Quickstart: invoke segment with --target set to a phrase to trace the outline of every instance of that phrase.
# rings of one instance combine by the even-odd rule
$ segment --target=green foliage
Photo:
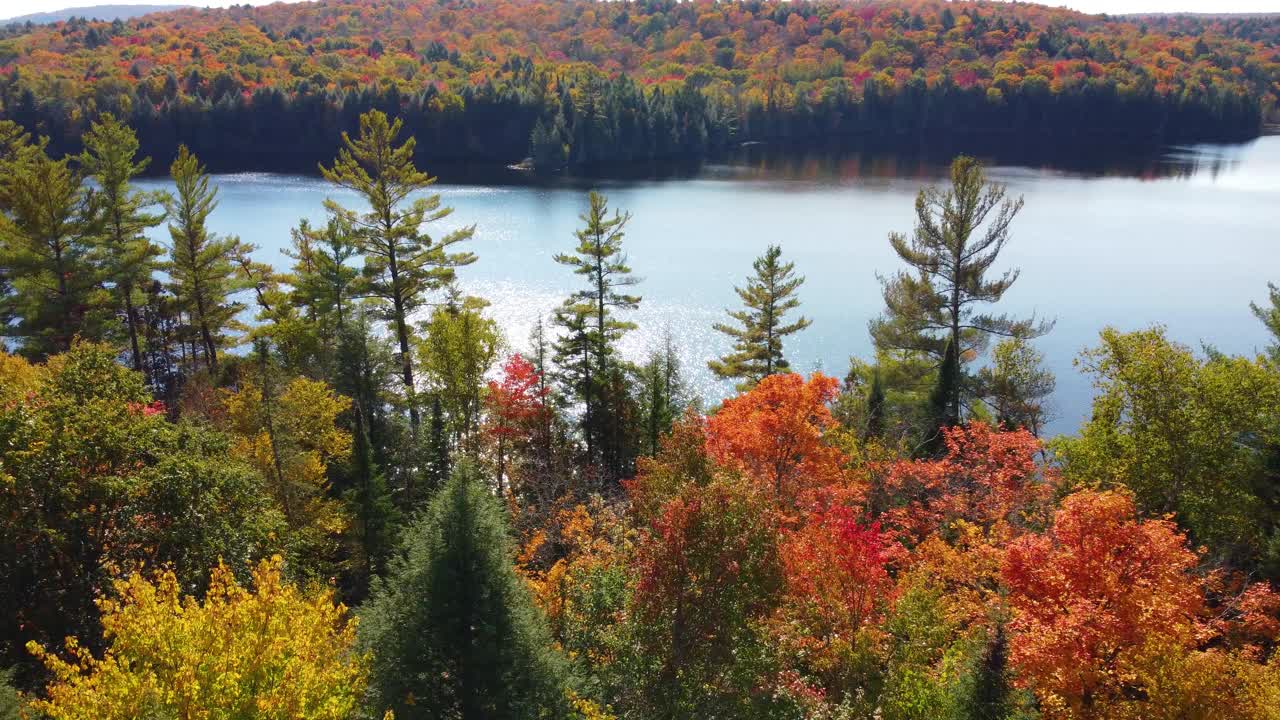
[[[996,421],[1009,429],[1023,428],[1038,436],[1042,430],[1046,415],[1045,403],[1056,387],[1056,381],[1051,371],[1044,367],[1045,357],[1022,337],[1003,339],[993,350],[993,365],[979,371],[976,380],[978,391],[994,412]]]
[[[957,349],[958,345],[948,340],[941,365],[937,373],[934,387],[929,397],[929,405],[931,424],[931,430],[920,449],[925,456],[938,457],[945,453],[945,430],[960,423],[958,408],[953,401],[958,398],[962,371]]]
[[[505,342],[496,321],[484,316],[483,310],[487,303],[476,297],[463,297],[455,287],[450,287],[448,302],[434,309],[428,321],[423,324],[423,336],[418,345],[422,379],[434,402],[438,400],[444,413],[453,445],[474,453],[472,443],[478,426],[485,376],[496,362]]]
[[[92,222],[89,235],[103,279],[113,290],[128,333],[132,363],[135,370],[144,371],[143,344],[135,295],[150,282],[163,251],[145,235],[147,230],[162,223],[165,215],[146,212],[147,208],[160,203],[163,198],[160,194],[133,190],[132,179],[146,169],[150,158],[135,162],[139,144],[134,131],[109,114],[105,114],[83,135],[84,150],[78,158],[83,171],[94,181],[95,187],[89,197]]]
[[[403,384],[414,428],[418,422],[408,316],[424,304],[428,292],[447,285],[455,276],[455,268],[475,262],[476,256],[469,252],[451,252],[452,247],[473,237],[474,226],[460,228],[435,239],[423,231],[422,226],[449,217],[453,208],[442,207],[439,194],[422,197],[410,197],[434,184],[435,179],[417,169],[413,160],[416,141],[412,136],[396,146],[402,123],[399,118],[391,122],[383,112],[374,110],[360,116],[360,134],[354,138],[343,132],[343,146],[331,168],[319,167],[324,178],[338,186],[358,192],[370,208],[368,212],[351,211],[332,200],[325,200],[326,209],[351,229],[356,246],[364,257],[363,276],[365,292],[390,305],[382,309],[385,318],[393,324],[401,355]]]
[[[1255,316],[1267,327],[1274,339],[1268,350],[1273,363],[1280,365],[1280,287],[1272,283],[1268,283],[1270,306],[1261,306],[1255,303],[1251,303],[1251,309]]]
[[[745,288],[734,287],[747,309],[729,312],[730,317],[738,323],[739,327],[718,323],[713,328],[735,339],[734,352],[718,360],[709,361],[708,366],[718,377],[739,380],[738,390],[747,390],[768,375],[789,371],[790,365],[784,356],[783,345],[785,338],[808,327],[812,322],[802,316],[787,325],[782,318],[801,304],[794,294],[804,281],[803,277],[794,275],[794,263],[780,261],[781,247],[771,245],[764,255],[752,262],[756,274],[749,279]]]
[[[107,298],[99,286],[101,275],[88,234],[91,207],[79,173],[71,168],[68,159],[54,160],[45,153],[45,139],[31,145],[20,144],[15,154],[0,167],[0,216],[0,263],[10,290],[0,301],[5,334],[20,340],[20,349],[27,357],[40,358],[69,350],[74,338],[103,339],[111,322]]]
[[[980,162],[961,155],[952,162],[949,189],[930,187],[921,190],[916,200],[917,225],[911,237],[895,232],[889,238],[894,251],[914,272],[899,272],[891,278],[883,279],[886,313],[869,325],[876,348],[926,353],[944,365],[948,346],[952,344],[960,362],[969,362],[984,350],[991,336],[1032,338],[1047,332],[1053,324],[977,312],[974,305],[997,303],[1018,277],[1018,270],[1009,270],[993,280],[987,275],[1009,240],[1009,227],[1022,207],[1022,200],[1008,200],[1003,186],[988,182]],[[959,420],[965,384],[957,373],[940,381],[946,418]]]
[[[66,355],[54,357],[39,371],[34,390],[21,400],[0,407],[0,577],[0,614],[13,620],[0,639],[0,649],[8,660],[22,659],[25,641],[54,642],[73,634],[93,648],[99,636],[94,598],[109,587],[114,573],[127,571],[140,562],[152,567],[173,562],[187,587],[202,585],[208,568],[221,557],[234,569],[243,569],[271,548],[270,538],[284,529],[281,516],[256,473],[230,458],[228,438],[205,429],[169,423],[146,391],[141,374],[118,365],[115,351],[105,346],[79,343]]]
[[[21,701],[13,684],[14,670],[10,669],[0,670],[0,720],[22,720],[22,708]]]
[[[208,231],[206,223],[209,215],[217,205],[217,189],[209,186],[209,177],[197,158],[182,145],[169,171],[178,195],[167,195],[164,200],[170,223],[168,228],[171,240],[168,263],[164,266],[170,276],[170,286],[181,309],[189,315],[193,328],[199,335],[199,344],[207,370],[212,372],[217,370],[218,350],[228,344],[225,334],[236,327],[235,317],[244,306],[229,299],[239,288],[235,280],[235,268],[232,257],[239,240],[234,237],[220,238]]]
[[[371,675],[371,707],[390,707],[402,719],[453,717],[465,719],[562,717],[567,715],[565,664],[552,648],[543,618],[532,602],[527,588],[512,567],[513,548],[501,506],[483,485],[476,469],[463,463],[426,509],[405,531],[401,548],[388,565],[387,576],[374,581],[372,596],[361,613],[360,633],[364,646],[376,650]]]
[[[1076,437],[1062,437],[1054,444],[1067,479],[1076,484],[1121,484],[1133,490],[1140,509],[1155,516],[1176,511],[1179,523],[1189,529],[1195,542],[1207,545],[1219,559],[1255,562],[1267,528],[1260,524],[1260,492],[1265,476],[1265,445],[1275,442],[1280,423],[1280,376],[1257,360],[1216,355],[1200,360],[1189,349],[1168,340],[1162,327],[1128,333],[1106,328],[1101,334],[1101,344],[1081,355],[1078,365],[1093,376],[1097,390],[1091,418]]]
[[[658,453],[660,439],[669,432],[673,424],[683,413],[690,401],[681,372],[680,362],[670,336],[664,339],[663,348],[651,352],[648,361],[634,371],[636,382],[635,396],[640,428],[643,435],[643,451],[650,455]]]

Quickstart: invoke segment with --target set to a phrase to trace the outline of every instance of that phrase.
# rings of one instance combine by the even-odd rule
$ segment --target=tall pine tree
[[[219,349],[228,343],[224,334],[234,326],[236,316],[244,306],[229,299],[239,288],[233,259],[238,240],[233,237],[221,238],[208,231],[206,223],[208,216],[217,207],[217,188],[210,186],[210,178],[197,158],[181,145],[169,171],[177,193],[164,198],[169,217],[170,257],[166,267],[171,280],[172,291],[199,336],[199,344],[206,368],[211,372],[216,371]]]
[[[391,324],[399,346],[404,389],[413,429],[421,423],[415,395],[415,382],[409,316],[426,302],[426,293],[442,287],[454,278],[455,268],[475,262],[475,255],[469,252],[450,252],[454,245],[472,238],[475,226],[462,227],[435,239],[423,231],[424,224],[440,221],[452,213],[452,208],[442,207],[439,194],[411,198],[434,183],[436,179],[417,169],[413,160],[416,142],[412,136],[397,146],[396,142],[403,125],[400,119],[392,121],[383,112],[374,110],[361,115],[359,135],[354,139],[344,132],[342,146],[332,168],[319,167],[323,177],[336,185],[358,192],[370,208],[366,213],[345,208],[333,200],[325,200],[326,209],[350,225],[364,261],[365,292],[386,302],[385,317]]]
[[[149,165],[150,159],[136,160],[139,143],[133,130],[108,113],[93,123],[82,139],[85,148],[79,158],[81,166],[94,181],[96,187],[90,196],[93,215],[93,241],[103,275],[103,280],[110,285],[116,297],[128,335],[132,367],[140,372],[146,370],[142,345],[142,322],[137,306],[144,301],[142,295],[159,265],[162,249],[147,237],[146,231],[162,223],[165,215],[146,211],[161,202],[163,195],[135,190],[131,181]]]
[[[959,363],[978,356],[991,336],[1032,338],[1046,333],[1053,324],[977,312],[975,305],[997,303],[1017,279],[1018,270],[1008,270],[993,279],[987,275],[1010,238],[1009,227],[1024,203],[1007,198],[1004,186],[988,182],[981,163],[971,157],[959,156],[952,163],[948,190],[930,186],[919,191],[915,205],[917,221],[913,236],[891,233],[889,240],[895,252],[915,272],[901,272],[883,282],[886,313],[869,326],[878,349],[926,353],[943,366],[949,343],[958,357],[954,378],[944,370],[938,384],[947,394],[938,400],[947,407],[934,417],[959,420],[965,383]]]

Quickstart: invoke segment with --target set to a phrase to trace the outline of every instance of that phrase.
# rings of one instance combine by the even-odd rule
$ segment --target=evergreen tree
[[[377,579],[361,617],[361,638],[365,648],[376,649],[370,679],[372,708],[392,707],[398,719],[451,717],[463,720],[492,720],[566,716],[565,664],[553,649],[544,621],[512,564],[513,548],[503,509],[495,497],[485,489],[476,468],[461,464],[424,513],[405,530],[400,550],[391,558],[386,577]]]
[[[687,399],[679,361],[671,336],[666,335],[662,348],[651,353],[647,362],[636,370],[636,397],[643,433],[644,451],[651,455],[658,453],[660,439],[668,432],[684,410]]]
[[[359,270],[347,264],[354,258],[358,251],[351,225],[342,216],[332,216],[323,228],[314,228],[304,219],[291,232],[292,248],[284,253],[294,260],[290,282],[293,287],[292,300],[303,308],[308,320],[316,326],[316,332],[327,341],[339,336],[344,332],[353,299],[358,289]]]
[[[359,406],[353,406],[353,447],[348,480],[350,488],[345,495],[354,519],[354,529],[359,550],[357,560],[361,567],[360,589],[354,594],[361,598],[372,577],[380,575],[393,548],[395,535],[400,522],[400,515],[387,484],[385,475],[375,460],[373,448],[370,440],[365,414]]]
[[[438,396],[432,396],[431,413],[425,468],[426,492],[429,497],[444,486],[452,471],[452,462],[447,428],[442,404]],[[416,499],[410,491],[409,503],[411,507],[416,506]]]
[[[933,186],[921,190],[916,199],[917,224],[913,235],[890,234],[890,243],[896,253],[916,274],[902,272],[883,282],[886,314],[869,325],[877,349],[927,353],[943,364],[948,345],[953,346],[958,358],[970,359],[981,352],[990,336],[1034,338],[1047,332],[1053,324],[979,313],[973,307],[979,303],[997,303],[1018,277],[1018,270],[1008,270],[994,280],[986,276],[1009,239],[1009,227],[1024,203],[1006,198],[1005,187],[988,182],[980,162],[961,155],[951,165],[951,187],[945,191]],[[939,388],[945,386],[945,418],[959,420],[963,384],[958,371],[954,377],[942,371]]]
[[[442,287],[454,278],[455,268],[475,262],[475,255],[469,252],[449,252],[453,246],[473,237],[474,226],[459,228],[436,240],[423,232],[422,225],[446,218],[453,208],[442,207],[439,194],[410,200],[410,196],[431,186],[436,180],[414,166],[415,139],[410,137],[397,147],[396,140],[403,126],[400,118],[390,122],[385,114],[376,110],[360,115],[360,134],[354,139],[343,133],[343,145],[332,168],[319,167],[324,178],[339,186],[357,191],[369,205],[369,211],[362,213],[347,209],[332,200],[324,201],[327,209],[354,229],[354,239],[365,260],[363,271],[367,293],[388,303],[384,316],[392,325],[399,346],[404,389],[414,430],[420,421],[416,400],[409,316],[424,304],[426,292]]]
[[[615,482],[627,474],[632,458],[626,446],[626,436],[622,414],[629,396],[625,382],[615,366],[616,342],[635,325],[617,318],[616,312],[637,309],[641,298],[623,293],[621,289],[636,285],[640,280],[632,275],[622,248],[624,229],[631,214],[617,211],[610,218],[606,197],[593,191],[588,196],[589,210],[580,217],[585,226],[574,233],[579,242],[573,254],[557,254],[554,259],[585,278],[588,287],[572,294],[557,313],[557,321],[567,330],[557,346],[558,364],[568,369],[570,391],[584,404],[583,427],[590,462],[598,466],[604,479]]]
[[[929,398],[930,418],[930,428],[919,451],[929,457],[940,457],[945,451],[945,436],[943,431],[958,424],[960,418],[957,410],[952,401],[958,394],[961,381],[961,369],[956,344],[948,341],[942,362],[937,373],[934,386]]]
[[[885,429],[885,405],[886,399],[881,370],[878,366],[873,370],[872,380],[868,392],[866,403],[866,423],[864,439],[878,439],[883,437]]]
[[[1053,373],[1044,367],[1045,356],[1021,338],[1007,338],[994,347],[992,367],[982,368],[977,377],[978,393],[994,411],[997,422],[1010,429],[1022,428],[1038,436],[1045,422],[1045,401],[1054,391],[1056,383]]]
[[[220,238],[207,230],[206,220],[217,204],[217,189],[210,187],[208,175],[197,158],[182,145],[169,171],[178,195],[167,195],[165,202],[170,220],[170,258],[166,268],[171,279],[171,289],[199,335],[199,342],[206,368],[216,372],[218,350],[226,343],[225,332],[235,326],[235,317],[244,306],[229,299],[239,288],[236,282],[236,268],[232,258],[239,241],[235,237]]]
[[[149,166],[150,158],[135,161],[140,145],[133,130],[109,114],[103,114],[82,138],[85,149],[78,159],[85,171],[97,185],[90,197],[94,215],[93,230],[95,248],[105,281],[110,284],[119,302],[128,336],[133,368],[143,372],[144,360],[141,343],[141,320],[136,306],[158,266],[162,250],[145,235],[147,230],[163,222],[163,214],[148,213],[145,209],[162,201],[161,194],[133,190],[132,179]]]
[[[1007,639],[1003,623],[997,623],[974,660],[968,676],[961,685],[962,694],[958,704],[959,715],[967,720],[1005,720],[1011,717],[1016,709],[1015,691],[1010,685],[1007,673]]]
[[[100,272],[86,234],[89,207],[81,176],[69,166],[68,159],[52,160],[45,151],[48,140],[42,137],[37,143],[21,146],[0,170],[0,196],[5,204],[0,215],[0,260],[7,286],[0,315],[5,321],[2,332],[20,340],[21,351],[29,357],[38,358],[68,351],[74,338],[103,339],[110,320],[107,303],[99,289]]]
[[[808,327],[812,321],[802,316],[790,324],[784,324],[783,317],[801,304],[795,293],[805,279],[794,274],[794,264],[781,262],[781,248],[771,245],[764,255],[752,262],[755,273],[744,288],[734,288],[747,309],[727,313],[739,326],[717,323],[713,328],[735,339],[734,351],[720,359],[708,363],[709,368],[719,377],[739,380],[738,390],[747,390],[768,375],[788,371],[790,366],[784,355],[783,342],[785,338]]]

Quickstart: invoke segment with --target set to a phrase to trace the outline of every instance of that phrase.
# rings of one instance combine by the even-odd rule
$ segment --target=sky
[[[1040,0],[1048,5],[1064,5],[1081,11],[1097,13],[1106,12],[1115,14],[1138,12],[1280,12],[1280,0]],[[10,17],[71,7],[81,7],[99,4],[187,4],[225,7],[232,4],[244,4],[263,5],[275,0],[0,0],[0,18]]]

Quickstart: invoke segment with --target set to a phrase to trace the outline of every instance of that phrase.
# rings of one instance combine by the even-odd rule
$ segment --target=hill
[[[313,169],[363,110],[378,106],[403,117],[421,140],[420,159],[509,162],[532,156],[543,169],[701,155],[744,141],[811,143],[843,138],[908,144],[975,135],[1042,144],[1150,143],[1237,139],[1255,136],[1276,105],[1279,21],[1263,17],[1124,20],[1025,3],[902,0],[859,2],[730,2],[654,0],[602,3],[587,0],[406,0],[392,4],[367,0],[324,0],[312,3],[172,11],[116,24],[76,21],[27,29],[0,40],[0,113],[50,135],[56,148],[73,149],[87,118],[105,110],[128,115],[157,157],[170,157],[177,142],[187,143],[220,169]]]
[[[104,21],[125,20],[153,13],[173,10],[192,6],[184,5],[97,5],[93,6],[80,7],[48,12],[43,12],[8,18],[0,18],[0,24],[24,23],[43,24],[55,23],[77,18],[85,18]]]

